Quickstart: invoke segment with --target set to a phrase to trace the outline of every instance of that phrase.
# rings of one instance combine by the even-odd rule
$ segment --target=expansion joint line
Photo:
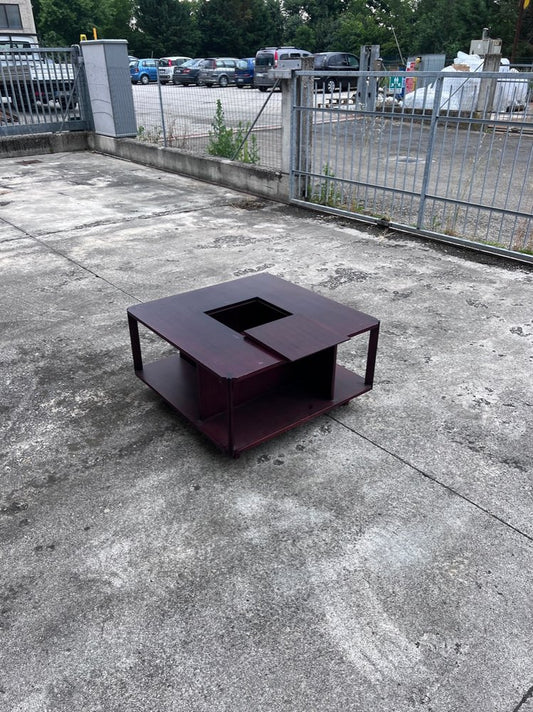
[[[48,251],[60,257],[96,278],[101,280],[113,288],[132,299],[140,302],[141,300],[96,272],[90,268],[84,265],[60,250],[48,244],[40,238],[13,224],[6,221],[7,223],[18,230],[28,238],[32,240]]]
[[[330,414],[327,414],[330,418],[340,425],[354,434],[360,437],[375,447],[386,453],[411,469],[469,504],[529,541],[533,543],[533,537],[514,526],[497,515],[474,501],[465,495],[441,481],[439,479],[418,467],[404,458],[357,431],[336,418]],[[533,696],[533,687],[526,695]]]
[[[533,686],[531,686],[526,692],[523,696],[522,698],[515,708],[513,708],[512,712],[518,712],[522,708],[524,704],[533,699]]]

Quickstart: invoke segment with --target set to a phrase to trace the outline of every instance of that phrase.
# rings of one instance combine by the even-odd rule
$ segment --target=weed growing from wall
[[[324,167],[323,172],[324,180],[314,187],[311,197],[311,201],[325,206],[338,208],[342,206],[342,195],[340,190],[339,190],[337,181],[333,180],[335,178],[335,174],[331,169],[328,163]]]
[[[209,155],[227,158],[245,163],[255,164],[259,164],[259,156],[256,138],[253,134],[244,140],[250,124],[244,125],[239,121],[237,129],[230,128],[226,126],[223,108],[220,99],[217,99],[216,110],[214,118],[211,125],[213,129],[209,131],[209,142],[207,147],[207,151]]]

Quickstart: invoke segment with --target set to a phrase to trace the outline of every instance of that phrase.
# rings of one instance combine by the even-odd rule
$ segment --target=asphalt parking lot
[[[533,334],[531,269],[322,216],[106,156],[86,152],[3,159],[0,165],[0,258],[2,306],[2,436],[0,506],[0,709],[9,712],[376,712],[529,712],[533,707],[532,489]],[[354,401],[233,459],[219,452],[133,375],[125,308],[130,305],[261,272],[271,273],[381,319],[375,388]],[[362,357],[355,340],[339,348],[339,360],[354,369]]]

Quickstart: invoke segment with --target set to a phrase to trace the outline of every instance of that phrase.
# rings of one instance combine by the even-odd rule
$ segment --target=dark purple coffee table
[[[372,388],[380,322],[373,317],[340,304],[267,273],[263,273],[129,307],[128,316],[135,373],[148,385],[223,450],[236,457],[243,451],[350,400]],[[337,345],[354,336],[369,332],[365,376],[353,373],[336,363]],[[139,322],[177,349],[176,353],[145,365],[142,360],[138,326]]]

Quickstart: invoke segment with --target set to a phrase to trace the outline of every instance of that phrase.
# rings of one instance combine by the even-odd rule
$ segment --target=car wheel
[[[165,81],[161,81],[160,79],[160,83],[161,85],[165,85],[168,83],[165,79]]]
[[[219,86],[222,88],[224,88],[228,86],[229,82],[228,77],[224,75],[222,75],[219,79]]]
[[[260,92],[265,92],[267,91],[267,87],[263,86],[260,86],[258,87]]]
[[[142,75],[140,78],[140,80],[141,84],[146,85],[149,83],[149,79],[148,75]]]
[[[336,84],[335,80],[331,79],[327,81],[326,86],[326,91],[331,94],[335,92],[336,88]]]
[[[243,85],[241,84],[237,84],[236,86],[238,87],[236,88],[243,89]]]

